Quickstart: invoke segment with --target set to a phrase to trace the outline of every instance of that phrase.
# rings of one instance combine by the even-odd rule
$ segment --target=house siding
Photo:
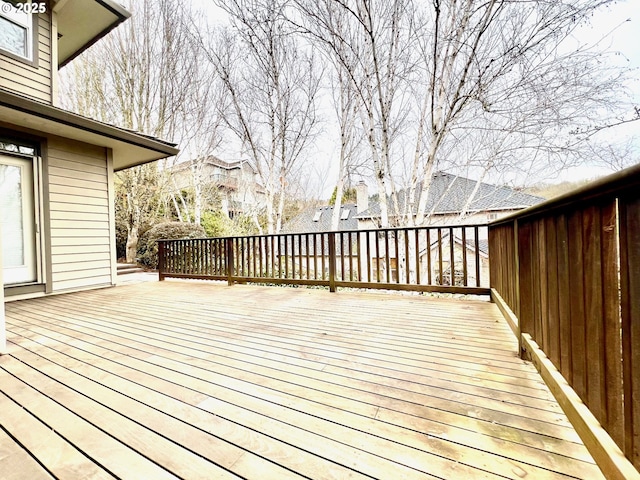
[[[52,103],[52,65],[51,42],[51,24],[50,13],[38,14],[38,42],[36,66],[13,58],[0,53],[0,87],[13,92],[28,96],[33,99],[47,103]]]
[[[74,289],[111,285],[114,279],[112,273],[111,225],[110,200],[108,151],[104,148],[59,138],[50,138],[48,146],[48,164],[52,291],[56,292]]]

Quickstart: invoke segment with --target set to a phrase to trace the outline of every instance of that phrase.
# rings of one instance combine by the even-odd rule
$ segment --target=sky
[[[640,0],[627,0],[617,2],[609,8],[603,10],[593,18],[590,25],[586,25],[580,29],[577,35],[580,41],[588,42],[591,38],[606,36],[602,44],[618,54],[614,55],[621,65],[626,65],[636,70],[636,80],[630,87],[633,93],[635,103],[640,107]],[[555,181],[591,179],[612,173],[604,168],[584,167],[578,167],[565,170]],[[622,137],[630,135],[636,135],[637,151],[640,151],[640,121],[616,128],[611,134]],[[640,158],[636,158],[635,162],[640,162]]]
[[[622,65],[629,66],[637,71],[636,81],[629,86],[633,94],[635,103],[640,106],[640,0],[619,0],[594,16],[589,24],[583,26],[576,31],[576,40],[581,43],[592,43],[597,39],[605,37],[600,45],[617,53],[612,57]],[[320,141],[321,147],[310,153],[314,171],[309,174],[318,177],[310,188],[315,191],[309,193],[313,196],[328,198],[336,182],[337,169],[331,159],[337,157],[337,146],[333,147],[331,138],[336,134],[330,124],[324,126],[324,137]],[[611,173],[611,170],[589,166],[566,169],[554,178],[543,179],[545,183],[558,183],[564,181],[573,181],[598,178]],[[209,22],[213,24],[226,24],[225,13],[218,9],[212,0],[192,0],[194,6],[205,9]],[[636,153],[640,151],[640,121],[606,131],[609,136],[624,138],[636,134]],[[234,153],[232,143],[224,154],[236,158],[240,153]],[[331,106],[326,107],[326,117],[330,118],[332,114]],[[531,184],[536,182],[529,179],[525,183]],[[374,182],[367,180],[373,187]],[[638,157],[635,162],[640,162]]]

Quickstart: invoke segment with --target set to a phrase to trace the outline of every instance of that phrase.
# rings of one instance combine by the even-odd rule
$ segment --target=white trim
[[[0,222],[0,355],[7,352],[6,339],[6,332],[5,309],[4,286],[3,280],[2,253],[2,225]]]
[[[4,6],[0,10],[0,16],[20,27],[24,28],[26,31],[26,42],[25,47],[26,51],[24,54],[6,49],[0,47],[0,50],[5,51],[29,61],[33,61],[33,45],[34,39],[33,37],[34,25],[33,21],[36,14],[31,14],[17,11],[11,4],[11,3],[0,0],[0,6]],[[14,8],[8,9],[4,8],[5,5],[10,5]],[[28,0],[29,5],[32,0]]]
[[[40,228],[38,182],[36,174],[37,163],[35,158],[14,157],[0,152],[0,160],[2,164],[12,166],[20,169],[21,188],[23,260],[22,265],[9,268],[5,274],[5,279],[11,283],[27,283],[38,282],[41,278],[41,272],[38,266],[41,252],[40,243]]]
[[[115,286],[117,283],[117,267],[116,234],[115,205],[116,201],[115,194],[115,178],[113,166],[113,152],[111,148],[106,148],[107,185],[109,204],[109,219],[110,241],[110,247],[109,252],[111,263],[111,284]]]

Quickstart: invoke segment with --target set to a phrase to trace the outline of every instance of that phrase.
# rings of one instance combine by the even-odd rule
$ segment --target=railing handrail
[[[571,191],[522,210],[516,212],[490,222],[489,225],[494,226],[510,222],[516,219],[520,219],[535,216],[550,211],[557,210],[575,203],[606,197],[618,195],[626,191],[629,191],[635,188],[640,188],[640,163],[633,166],[589,183],[586,185]]]
[[[269,233],[232,236],[201,237],[189,238],[189,240],[231,239],[267,238],[268,237],[282,237],[294,235],[316,235],[335,234],[358,233],[386,232],[389,231],[399,231],[427,229],[444,229],[453,228],[457,229],[462,228],[487,227],[490,223],[471,223],[467,224],[454,224],[432,225],[393,227],[344,230],[311,231],[295,232],[282,232],[269,234]],[[158,239],[157,242],[166,242],[175,240],[177,239]]]

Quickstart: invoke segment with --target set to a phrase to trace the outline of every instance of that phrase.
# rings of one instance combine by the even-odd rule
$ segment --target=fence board
[[[602,298],[601,231],[600,212],[598,206],[589,206],[582,211],[584,260],[585,324],[586,358],[590,361],[587,370],[587,397],[586,402],[594,415],[602,424],[606,418],[606,409],[603,403],[604,395],[604,342],[602,321],[603,303]]]
[[[609,432],[614,441],[619,445],[624,445],[624,426],[622,365],[620,354],[622,350],[621,337],[621,321],[619,313],[620,302],[619,304],[618,249],[618,243],[616,227],[616,202],[612,201],[604,205],[600,211],[601,219],[601,256],[603,305],[602,328],[603,326],[604,371],[605,381],[603,387],[603,406],[606,411],[606,418],[602,423]]]
[[[584,301],[584,285],[582,221],[581,212],[572,212],[568,218],[569,255],[570,301],[571,327],[571,355],[573,388],[584,402],[587,398],[585,327],[586,323]]]
[[[620,247],[621,309],[623,356],[623,365],[624,393],[625,403],[624,408],[625,428],[624,451],[636,468],[640,470],[640,304],[638,300],[640,296],[640,199],[636,193],[632,193],[620,199]]]
[[[559,339],[560,358],[559,367],[560,371],[567,381],[572,382],[571,336],[571,324],[570,301],[571,294],[569,272],[569,254],[567,218],[565,214],[561,214],[557,217],[556,224],[557,277],[558,307]]]
[[[605,445],[612,445],[611,440],[619,446],[636,469],[640,469],[640,202],[637,191],[640,187],[640,166],[612,176],[610,181],[601,181],[572,195],[567,195],[490,225],[489,234],[491,253],[491,285],[517,315],[522,334],[528,333],[542,349],[611,438],[601,443],[612,462],[616,462],[615,452]],[[601,434],[584,433],[593,442]],[[509,236],[512,231],[517,232],[515,244]],[[519,289],[513,294],[513,285],[518,283]]]
[[[560,331],[558,307],[558,267],[557,246],[556,219],[553,217],[549,217],[544,220],[545,239],[545,256],[543,259],[546,265],[547,277],[547,290],[546,295],[547,299],[546,322],[545,328],[548,329],[547,339],[548,345],[547,355],[558,370],[560,366]]]

